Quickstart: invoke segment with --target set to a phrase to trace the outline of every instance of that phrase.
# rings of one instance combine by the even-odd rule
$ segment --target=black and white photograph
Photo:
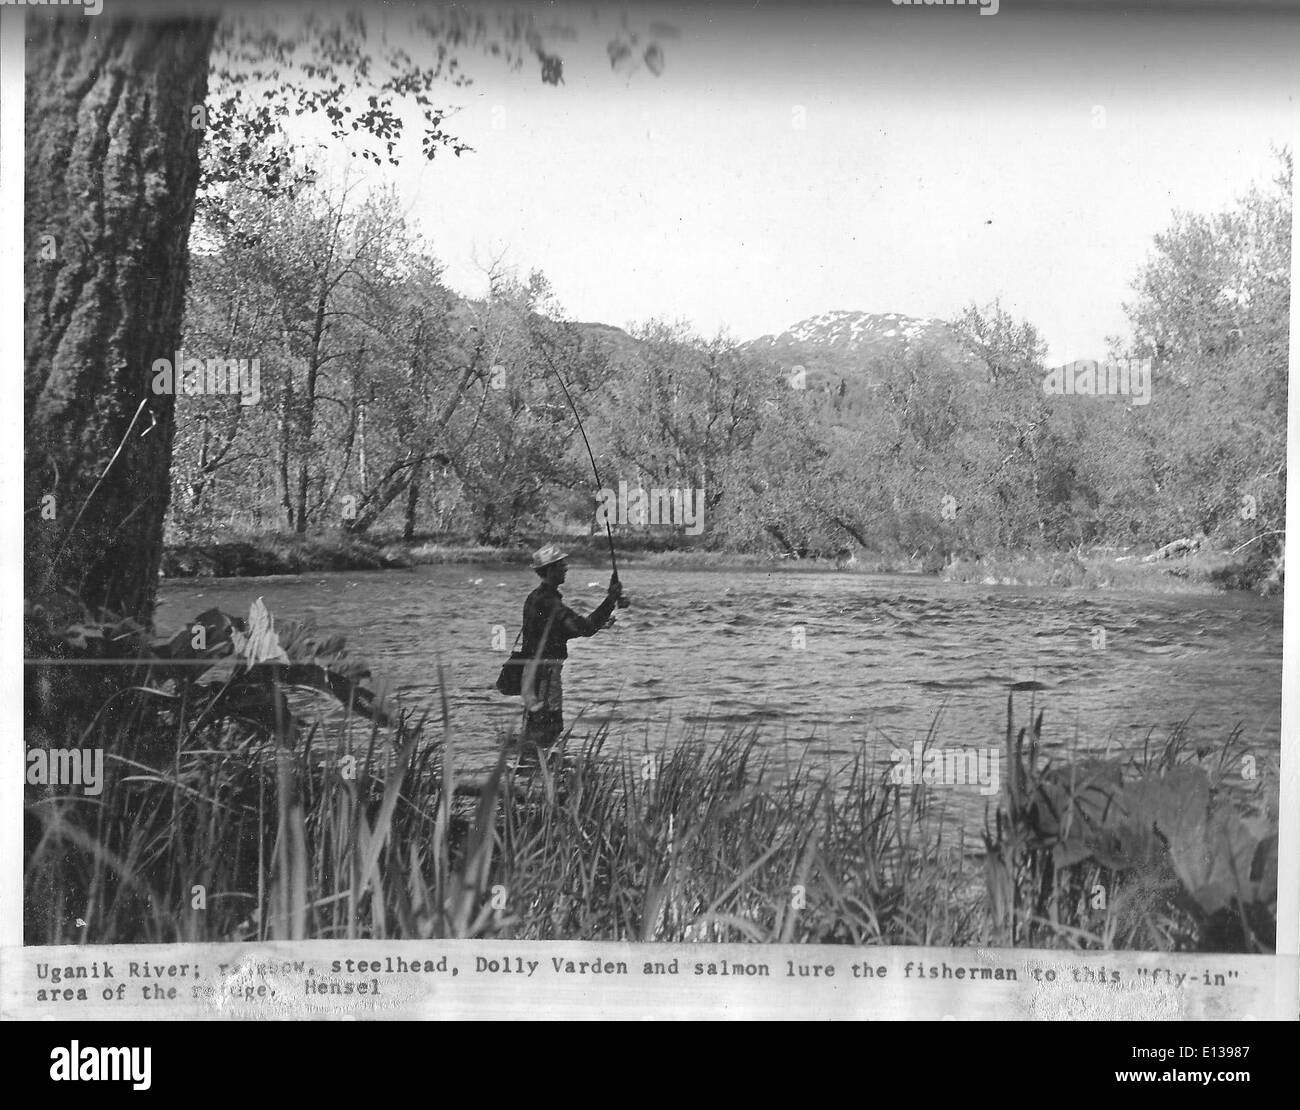
[[[112,1005],[93,961],[140,944],[179,952],[168,978],[132,961],[128,986],[216,1014],[272,996],[301,1015],[384,1013],[408,979],[606,983],[672,979],[676,990],[819,990],[821,976],[884,977],[899,991],[1028,988],[1025,958],[1067,971],[1037,1016],[1089,1015],[1131,986],[1174,991],[1186,956],[1198,1006],[1232,1016],[1215,960],[1296,952],[1295,789],[1295,656],[1284,651],[1292,205],[1300,10],[1284,4],[943,2],[784,3],[4,3],[8,163],[14,311],[7,341],[23,362],[22,478],[22,572],[22,666],[7,774],[21,773],[21,897],[7,889],[9,936],[33,972],[5,996],[13,1013]]]

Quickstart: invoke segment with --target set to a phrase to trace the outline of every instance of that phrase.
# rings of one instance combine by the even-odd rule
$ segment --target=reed
[[[27,787],[25,937],[30,944],[343,938],[484,937],[554,939],[1270,950],[1275,926],[1277,817],[1263,776],[1247,791],[1230,781],[1241,754],[1238,733],[1212,753],[1192,751],[1182,731],[1128,761],[1047,757],[1041,710],[1015,730],[1013,694],[1008,700],[1002,796],[992,800],[978,841],[941,805],[941,786],[895,786],[864,751],[840,767],[780,758],[755,729],[684,728],[657,753],[616,747],[606,730],[564,736],[557,754],[533,766],[520,765],[507,743],[487,777],[471,785],[458,770],[455,731],[444,699],[438,718],[360,716],[347,704],[334,713],[296,714],[279,682],[294,670],[261,663],[246,668],[271,685],[273,716],[213,713],[214,695],[160,683],[147,662],[134,683],[62,741],[106,750],[104,790],[95,798],[54,787]]]

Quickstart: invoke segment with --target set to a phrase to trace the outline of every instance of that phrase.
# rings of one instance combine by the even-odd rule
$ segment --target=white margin
[[[24,241],[25,90],[24,71],[25,8],[0,7],[0,367],[4,368],[2,383],[10,423],[8,432],[0,436],[0,634],[0,804],[0,946],[21,945],[24,887],[22,842],[24,793],[23,685],[22,678],[23,520],[23,472],[24,290],[23,279]]]

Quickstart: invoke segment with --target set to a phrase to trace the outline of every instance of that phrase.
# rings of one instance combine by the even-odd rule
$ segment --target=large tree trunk
[[[187,247],[199,175],[200,117],[193,111],[205,101],[215,18],[138,20],[39,17],[27,20],[25,363],[26,468],[25,591],[35,599],[70,588],[89,605],[150,619],[161,557],[174,429],[174,397],[151,392],[153,360],[172,359],[179,345],[187,275]],[[38,510],[47,493],[55,497],[53,520]]]

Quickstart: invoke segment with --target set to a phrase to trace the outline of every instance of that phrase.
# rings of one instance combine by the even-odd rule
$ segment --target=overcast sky
[[[740,339],[778,331],[807,316],[838,308],[944,317],[996,297],[1043,332],[1052,362],[1105,355],[1105,336],[1127,333],[1122,307],[1134,274],[1175,208],[1216,211],[1276,169],[1270,145],[1292,141],[1300,22],[1252,16],[1099,16],[1067,11],[1028,15],[1006,0],[995,17],[971,8],[774,9],[764,4],[656,11],[680,27],[681,39],[666,42],[663,75],[612,73],[603,51],[616,17],[573,10],[579,42],[564,44],[565,85],[543,87],[534,68],[512,75],[490,61],[471,62],[475,84],[446,94],[463,108],[449,126],[476,151],[427,163],[409,155],[392,175],[407,208],[446,264],[449,284],[466,294],[483,291],[482,265],[503,249],[519,269],[542,268],[571,316],[620,325],[654,316],[685,317],[709,333],[723,326]]]

